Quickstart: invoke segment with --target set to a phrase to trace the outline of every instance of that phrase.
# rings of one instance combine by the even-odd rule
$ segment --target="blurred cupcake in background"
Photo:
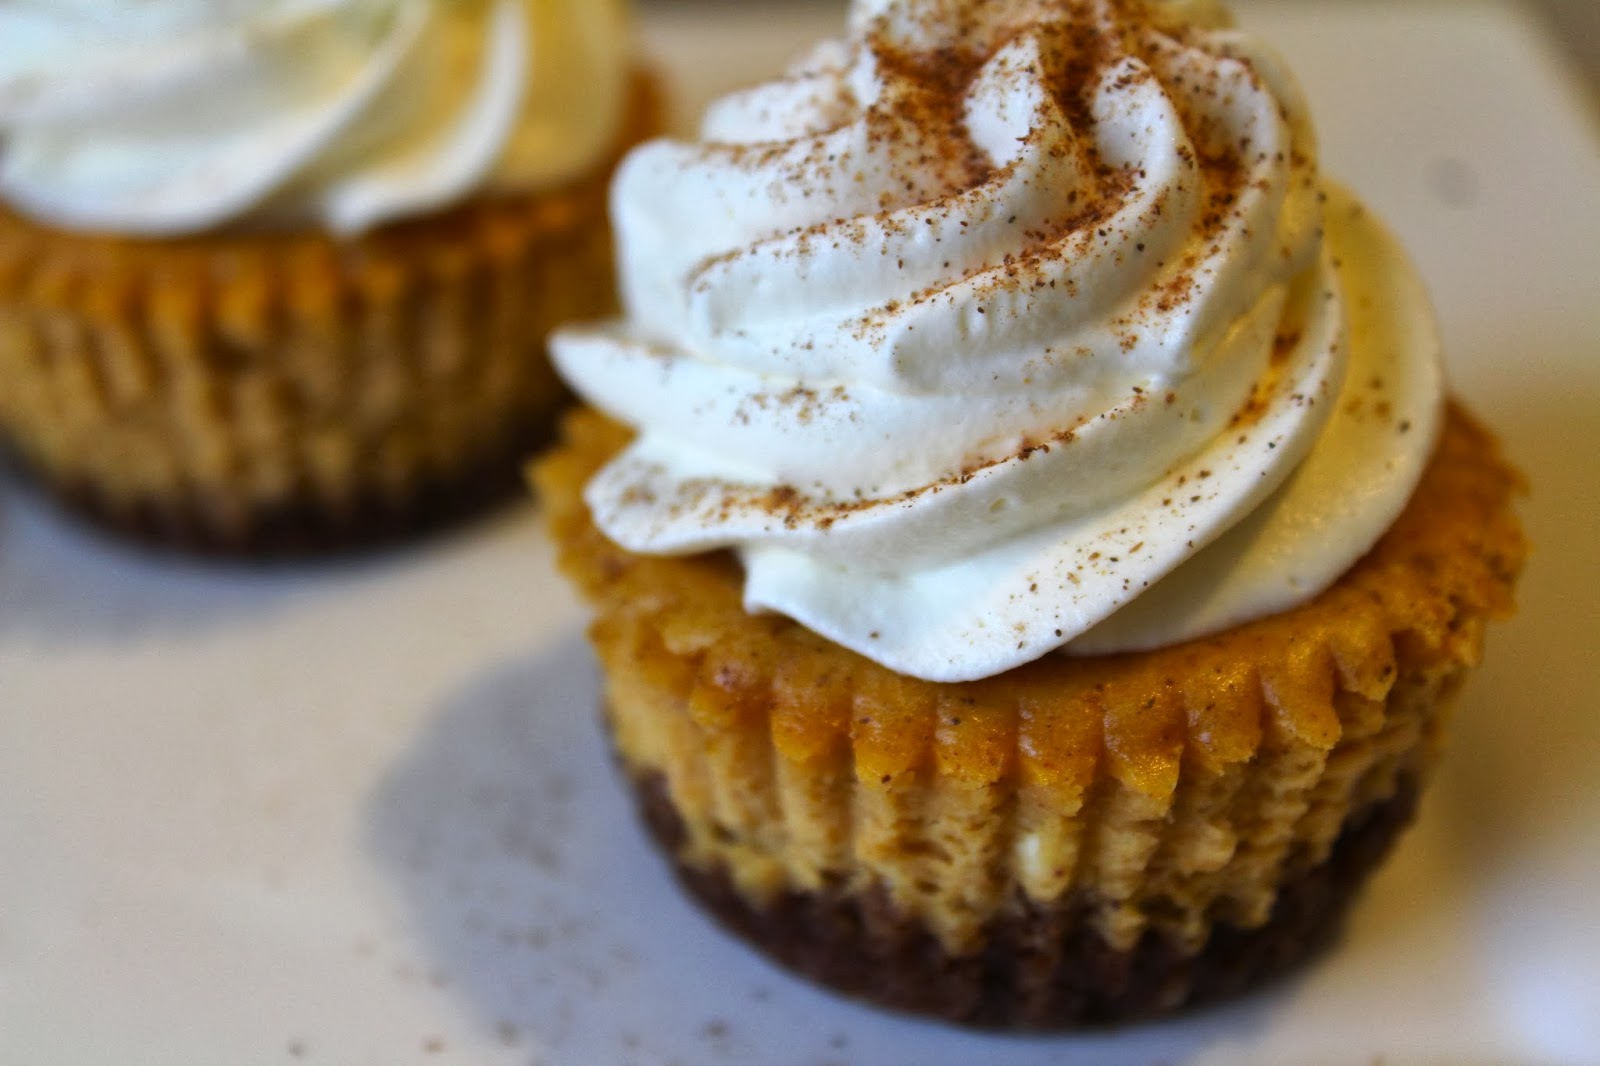
[[[545,358],[544,335],[557,320],[608,313],[614,302],[605,202],[608,175],[624,149],[654,130],[656,91],[635,62],[621,0],[172,0],[135,4],[58,0],[0,11],[0,434],[35,478],[73,508],[140,538],[205,551],[269,554],[350,546],[420,531],[482,506],[516,486],[517,462],[544,433],[564,393]]]

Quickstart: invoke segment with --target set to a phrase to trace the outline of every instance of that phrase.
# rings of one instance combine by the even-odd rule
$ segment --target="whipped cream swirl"
[[[628,53],[621,0],[118,0],[35,0],[0,7],[0,197],[39,220],[70,228],[159,236],[185,234],[237,223],[314,224],[345,234],[438,208],[476,192],[537,189],[560,183],[600,163],[620,127]]]
[[[900,672],[946,682],[989,676],[1054,650],[1101,652],[1158,646],[1280,609],[1323,588],[1374,542],[1408,498],[1430,449],[1441,392],[1427,305],[1399,254],[1341,193],[1327,213],[1381,279],[1361,277],[1365,334],[1355,396],[1348,270],[1324,236],[1326,187],[1318,178],[1314,138],[1299,91],[1279,61],[1250,37],[1226,28],[1215,4],[1113,0],[878,0],[854,5],[849,40],[822,44],[781,80],[718,101],[705,116],[700,143],[652,142],[629,157],[612,191],[627,318],[558,335],[556,363],[581,394],[640,433],[590,484],[586,497],[601,529],[627,549],[663,554],[736,547],[746,569],[746,606],[777,611]]]

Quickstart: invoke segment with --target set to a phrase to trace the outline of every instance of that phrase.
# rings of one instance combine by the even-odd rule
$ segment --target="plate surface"
[[[1328,167],[1390,220],[1415,255],[1440,307],[1455,387],[1500,432],[1535,487],[1524,511],[1536,548],[1515,622],[1492,631],[1488,661],[1464,697],[1452,753],[1403,849],[1372,886],[1340,948],[1303,976],[1231,1007],[1119,1034],[1034,1040],[971,1035],[846,1004],[788,978],[724,937],[679,897],[629,817],[593,720],[598,693],[577,607],[555,575],[531,505],[451,539],[361,563],[249,572],[143,557],[76,531],[11,486],[0,486],[0,1062],[11,1064],[549,1064],[557,1066],[736,1063],[763,1066],[1127,1063],[1592,1063],[1600,1061],[1600,674],[1593,649],[1600,632],[1600,296],[1600,132],[1546,41],[1508,6],[1243,5],[1243,20],[1279,44],[1309,89]],[[769,11],[729,5],[648,10],[642,36],[677,84],[682,120],[716,90],[758,77],[840,20],[839,5],[792,5]]]

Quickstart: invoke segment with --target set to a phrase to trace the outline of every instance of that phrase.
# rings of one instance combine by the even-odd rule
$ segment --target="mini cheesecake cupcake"
[[[336,547],[417,531],[503,496],[565,393],[544,355],[544,336],[557,321],[615,310],[604,190],[617,157],[655,127],[656,103],[650,80],[633,67],[622,4],[517,0],[341,0],[320,4],[162,2],[0,12],[0,436],[38,482],[85,513],[136,535],[199,549],[252,553]]]
[[[556,335],[557,369],[592,406],[569,417],[564,443],[535,471],[564,567],[593,606],[611,735],[647,819],[688,889],[730,926],[782,962],[846,993],[975,1025],[1050,1027],[1121,1022],[1239,993],[1296,964],[1335,934],[1348,901],[1410,817],[1490,618],[1507,614],[1525,546],[1510,506],[1520,484],[1486,431],[1446,397],[1427,297],[1399,247],[1357,200],[1321,175],[1305,103],[1278,59],[1209,4],[1103,0],[892,0],[854,4],[847,38],[820,46],[782,79],[715,103],[697,143],[651,142],[625,160],[613,191],[626,317]]]

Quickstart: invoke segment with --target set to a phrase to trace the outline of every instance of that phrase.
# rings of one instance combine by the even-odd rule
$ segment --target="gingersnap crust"
[[[1406,510],[1377,545],[1330,589],[1297,608],[1206,638],[1145,653],[1085,658],[1051,656],[984,681],[946,685],[900,676],[776,616],[744,613],[738,563],[729,553],[653,558],[622,551],[596,530],[581,499],[582,484],[629,439],[626,431],[587,409],[568,416],[565,441],[534,470],[562,566],[596,611],[591,635],[603,667],[608,723],[622,764],[635,780],[658,781],[677,821],[671,856],[693,885],[725,884],[749,915],[767,915],[796,897],[861,909],[859,918],[926,933],[941,959],[978,960],[1029,915],[1047,915],[1062,937],[1133,957],[1155,942],[1167,960],[1197,959],[1214,939],[1269,926],[1288,886],[1318,877],[1351,827],[1424,785],[1442,744],[1455,696],[1480,654],[1488,620],[1506,614],[1526,549],[1511,506],[1521,484],[1487,432],[1453,405],[1432,461]],[[1094,1006],[1019,1010],[1012,1020],[1041,1025],[1126,1016],[1159,1001],[1165,1009],[1200,995],[1192,990]],[[1058,987],[1065,977],[1029,978],[1038,987]],[[1312,937],[1304,923],[1285,936]]]
[[[211,517],[226,510],[227,503],[211,501],[197,492],[172,500],[154,495],[132,499],[109,497],[92,479],[47,483],[9,448],[0,448],[0,467],[95,529],[154,550],[233,560],[285,561],[306,557],[327,557],[415,541],[447,530],[495,508],[521,490],[520,464],[551,440],[552,427],[543,419],[481,443],[477,459],[413,481],[399,497],[375,488],[358,488],[334,502],[298,497],[254,507],[246,522],[217,522]]]
[[[427,530],[511,496],[527,448],[547,438],[554,413],[569,397],[544,354],[545,335],[558,322],[610,313],[615,305],[606,199],[609,174],[622,152],[660,126],[661,100],[653,77],[637,74],[627,120],[612,155],[593,172],[563,187],[522,195],[481,197],[429,216],[403,220],[350,240],[310,231],[226,233],[158,240],[63,232],[0,209],[0,433],[32,478],[82,515],[140,539],[207,552],[269,554],[347,547]]]
[[[980,1028],[1049,1030],[1118,1025],[1223,1001],[1248,993],[1313,959],[1336,939],[1361,886],[1383,860],[1414,815],[1419,791],[1414,781],[1399,781],[1394,795],[1354,815],[1343,828],[1327,859],[1280,886],[1266,922],[1249,928],[1220,922],[1197,950],[1158,929],[1149,929],[1129,948],[1109,945],[1086,918],[1093,903],[1071,900],[1044,906],[1021,899],[986,929],[981,951],[954,956],[926,924],[900,911],[880,888],[858,895],[835,888],[786,892],[757,903],[744,896],[724,868],[695,866],[677,858],[688,837],[660,774],[630,779],[640,817],[670,862],[678,882],[718,922],[783,966],[840,993],[895,1010]]]

